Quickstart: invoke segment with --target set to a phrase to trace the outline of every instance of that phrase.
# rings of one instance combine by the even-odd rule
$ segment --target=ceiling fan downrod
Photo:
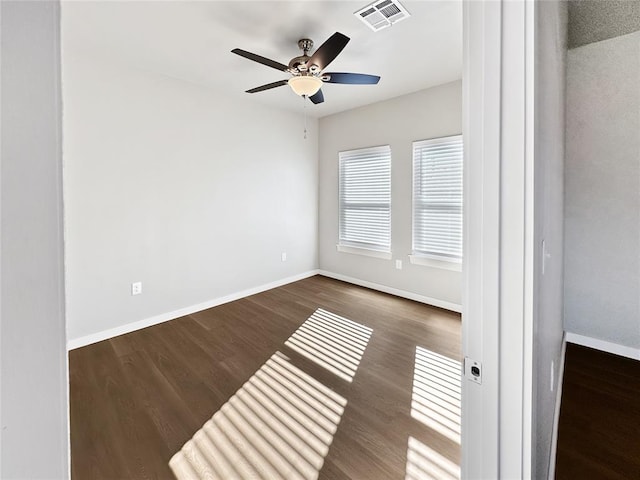
[[[303,54],[304,56],[308,56],[309,51],[312,49],[314,44],[312,40],[307,38],[303,38],[305,39],[301,39],[298,41],[298,45],[301,50],[303,50]]]

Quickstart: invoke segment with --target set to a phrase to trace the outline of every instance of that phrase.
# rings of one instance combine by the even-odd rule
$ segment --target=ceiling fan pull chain
[[[302,96],[303,101],[303,105],[304,125],[304,138],[306,141],[307,137],[307,123],[306,104],[307,96],[305,95]]]

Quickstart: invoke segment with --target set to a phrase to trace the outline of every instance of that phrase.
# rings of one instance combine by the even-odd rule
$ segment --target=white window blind
[[[390,252],[391,231],[391,151],[389,145],[363,149],[339,152],[339,244],[344,246],[357,247],[385,252]]]
[[[463,144],[461,135],[414,142],[413,145],[413,254],[458,262],[462,259]]]

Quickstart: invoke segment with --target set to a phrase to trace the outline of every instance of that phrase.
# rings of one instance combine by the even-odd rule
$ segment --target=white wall
[[[0,5],[1,115],[2,120],[0,177],[1,227],[0,350],[0,444],[0,477],[4,479],[68,478],[67,379],[64,312],[61,159],[59,4],[53,1],[31,2],[2,1]]]
[[[427,297],[446,304],[461,305],[461,272],[410,264],[407,256],[411,253],[412,211],[412,141],[460,134],[462,127],[461,82],[457,81],[353,110],[325,117],[320,120],[319,170],[320,180],[319,217],[319,261],[321,270],[393,288]],[[338,241],[338,151],[390,144],[392,155],[392,245],[393,261],[353,254],[338,252],[336,248]],[[395,268],[395,259],[403,260],[402,271]]]
[[[534,263],[537,297],[534,321],[534,395],[533,424],[535,459],[532,478],[547,478],[548,474],[553,426],[556,404],[563,335],[563,183],[565,132],[565,101],[567,26],[567,3],[562,1],[536,2],[536,43],[535,118],[535,254]],[[544,240],[546,256],[543,260],[542,244]],[[551,375],[552,361],[554,373],[553,379]],[[546,264],[542,272],[542,260]]]
[[[211,90],[171,78],[86,58],[63,46],[64,142],[68,324],[68,337],[73,342],[104,331],[233,294],[317,268],[317,121],[309,121],[310,138],[303,139],[303,116],[261,107],[250,99],[235,102]],[[144,293],[131,297],[130,283],[141,280]],[[281,251],[288,254],[288,261],[281,262]]]
[[[568,52],[567,113],[567,139],[565,217],[565,327],[568,332],[640,350],[640,67],[640,31],[573,49]]]

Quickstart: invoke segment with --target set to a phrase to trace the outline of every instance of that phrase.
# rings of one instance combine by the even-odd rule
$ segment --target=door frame
[[[464,270],[462,332],[464,357],[482,365],[482,384],[471,381],[465,371],[462,389],[462,478],[530,478],[532,470],[533,307],[534,303],[533,273],[533,173],[535,8],[532,0],[498,0],[484,1],[464,0],[463,5],[463,130],[465,146],[464,180]]]

